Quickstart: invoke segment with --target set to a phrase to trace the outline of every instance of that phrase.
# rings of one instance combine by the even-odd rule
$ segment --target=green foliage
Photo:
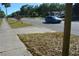
[[[64,6],[65,8],[64,4],[54,3],[42,3],[44,4],[36,5],[30,5],[28,4],[24,5],[20,8],[19,15],[21,15],[23,17],[33,17],[42,16],[43,17],[49,15],[49,12],[51,15],[53,11],[64,11]],[[13,13],[10,15],[14,17],[15,15],[13,14],[17,14],[18,11]]]
[[[5,15],[4,11],[0,10],[0,18],[3,18]]]
[[[6,8],[10,7],[10,3],[2,3],[2,6],[3,4],[5,8]]]

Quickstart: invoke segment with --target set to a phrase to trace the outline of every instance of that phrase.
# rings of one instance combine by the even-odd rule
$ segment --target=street
[[[63,21],[59,24],[48,24],[44,23],[44,21],[45,23],[44,18],[22,18],[23,23],[24,22],[28,22],[32,24],[33,26],[42,27],[48,28],[58,32],[63,32],[64,30],[64,21]],[[79,22],[72,22],[71,25],[71,34],[79,35]],[[41,28],[40,27],[40,29],[41,29]]]

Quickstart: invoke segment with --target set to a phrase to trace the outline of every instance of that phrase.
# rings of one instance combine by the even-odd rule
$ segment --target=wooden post
[[[69,51],[70,39],[71,27],[72,14],[72,3],[66,3],[65,16],[64,31],[64,33],[63,44],[62,55],[64,56],[68,56],[69,55]]]

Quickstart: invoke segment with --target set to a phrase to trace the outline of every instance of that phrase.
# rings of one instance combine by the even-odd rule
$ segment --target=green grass
[[[0,19],[0,26],[2,22],[2,19]]]
[[[37,56],[41,55],[40,56],[42,55],[49,56],[58,56],[62,55],[62,49],[63,37],[63,33],[57,32],[55,33],[41,33],[27,34],[18,34],[18,35],[20,39],[25,45],[28,49],[33,55]],[[70,44],[70,55],[78,55],[79,57],[79,36],[72,35],[71,37]]]
[[[8,20],[9,25],[13,28],[18,28],[23,27],[32,26],[32,24],[26,22],[26,23],[20,21],[9,19]]]

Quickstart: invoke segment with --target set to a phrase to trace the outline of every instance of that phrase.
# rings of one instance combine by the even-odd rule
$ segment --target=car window
[[[61,18],[55,17],[53,18],[58,19],[59,19]]]

